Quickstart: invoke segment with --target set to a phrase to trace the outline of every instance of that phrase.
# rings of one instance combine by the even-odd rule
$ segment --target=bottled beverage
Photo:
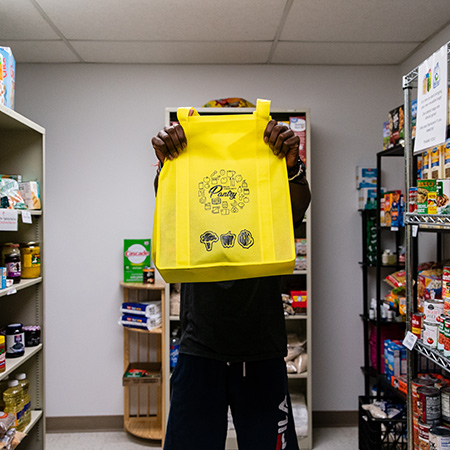
[[[8,389],[4,390],[3,397],[5,403],[5,407],[4,412],[5,412],[14,416],[14,427],[19,431],[23,431],[25,427],[23,419],[22,397],[21,388],[19,384],[18,380],[12,380],[8,382]]]
[[[170,367],[171,369],[175,368],[176,365],[178,360],[179,352],[179,345],[178,330],[173,330],[172,335],[170,343]]]
[[[9,377],[6,377],[6,378],[0,381],[0,411],[4,411],[5,405],[3,398],[3,394],[4,392],[8,387],[8,385]]]
[[[17,379],[22,390],[23,414],[24,426],[26,427],[31,421],[31,399],[29,393],[29,385],[30,385],[29,381],[26,377],[26,373],[20,373],[16,375],[16,381]]]

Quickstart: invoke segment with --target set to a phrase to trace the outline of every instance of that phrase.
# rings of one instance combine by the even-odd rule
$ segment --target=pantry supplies
[[[143,283],[143,271],[145,266],[150,266],[150,259],[151,239],[124,239],[124,282],[135,283]]]
[[[0,84],[0,104],[4,105],[11,109],[14,109],[15,101],[15,76],[16,62],[10,47],[0,47],[0,54],[2,70],[2,81]]]
[[[41,271],[41,253],[39,243],[31,241],[31,242],[24,243],[20,244],[21,262],[21,277],[27,279],[40,277]]]

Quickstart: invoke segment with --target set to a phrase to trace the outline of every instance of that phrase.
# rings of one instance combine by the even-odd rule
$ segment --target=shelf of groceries
[[[25,289],[33,285],[41,284],[42,280],[42,276],[37,278],[29,279],[22,279],[19,283],[11,285],[11,286],[0,290],[0,297],[15,294],[17,291]]]

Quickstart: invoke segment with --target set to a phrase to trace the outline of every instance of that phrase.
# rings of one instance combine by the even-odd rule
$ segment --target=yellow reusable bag
[[[166,282],[197,282],[230,280],[293,273],[295,258],[293,225],[286,162],[275,156],[264,140],[264,131],[270,119],[270,101],[258,100],[254,114],[216,115],[199,116],[197,112],[192,116],[188,116],[190,108],[181,108],[177,110],[178,119],[184,130],[187,141],[187,148],[174,160],[166,160],[160,174],[154,219],[152,257],[156,267]]]

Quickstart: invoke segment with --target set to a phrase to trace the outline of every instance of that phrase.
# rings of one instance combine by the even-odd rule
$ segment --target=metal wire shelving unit
[[[416,296],[414,286],[414,280],[417,268],[413,264],[417,264],[414,252],[414,239],[419,231],[440,232],[450,232],[450,215],[436,215],[407,213],[405,219],[405,265],[406,287],[406,315],[407,319],[406,330],[411,331],[410,317],[412,312],[416,311]],[[419,339],[415,345],[414,350],[407,353],[407,416],[408,450],[414,450],[413,427],[412,386],[412,380],[416,374],[416,354],[421,354],[442,368],[450,373],[450,359],[443,356],[442,352],[428,347]],[[404,106],[405,120],[405,175],[406,195],[409,191],[409,188],[416,185],[416,175],[413,168],[413,147],[412,143],[411,98],[412,90],[417,88],[419,65],[403,77]],[[447,42],[447,61],[449,61],[450,49],[450,42]],[[409,210],[409,201],[406,210]]]

